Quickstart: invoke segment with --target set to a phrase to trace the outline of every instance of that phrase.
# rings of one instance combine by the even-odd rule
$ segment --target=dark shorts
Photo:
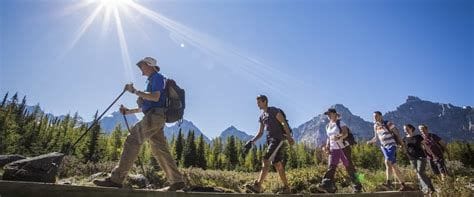
[[[284,141],[283,140],[271,139],[266,143],[268,143],[268,147],[264,155],[263,154],[263,159],[271,162],[271,164],[274,164],[283,161],[284,155],[284,150],[283,146]]]
[[[447,174],[447,170],[444,159],[441,159],[437,160],[430,160],[430,165],[433,172],[433,173],[438,175],[439,174],[444,173],[442,174]]]

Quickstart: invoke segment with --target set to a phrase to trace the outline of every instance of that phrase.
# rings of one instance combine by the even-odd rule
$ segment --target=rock
[[[19,155],[0,155],[0,167],[4,167],[6,164],[19,160],[26,159],[26,157]]]
[[[3,180],[22,181],[44,182],[51,183],[56,183],[56,176],[59,167],[64,156],[65,155],[61,153],[54,152],[52,153],[46,154],[31,158],[20,160],[7,164],[4,168]]]

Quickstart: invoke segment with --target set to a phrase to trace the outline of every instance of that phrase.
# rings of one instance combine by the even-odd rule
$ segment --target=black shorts
[[[273,139],[269,139],[267,143],[268,145],[268,147],[263,157],[264,160],[267,160],[271,162],[271,164],[274,164],[283,161],[284,155],[284,142],[283,140]]]
[[[438,175],[439,174],[444,173],[442,174],[447,174],[447,170],[444,159],[441,159],[437,160],[430,160],[430,165],[433,172],[433,173]]]

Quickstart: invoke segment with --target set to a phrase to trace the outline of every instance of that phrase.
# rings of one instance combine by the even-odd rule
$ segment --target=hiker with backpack
[[[396,154],[397,146],[402,146],[402,141],[399,132],[394,123],[388,121],[384,121],[381,111],[375,111],[373,115],[375,123],[374,124],[374,137],[366,143],[368,144],[372,144],[376,143],[378,138],[381,145],[381,149],[385,159],[384,161],[386,169],[386,181],[383,185],[388,188],[393,188],[391,177],[392,173],[399,181],[401,185],[398,191],[405,191],[408,189],[404,182],[404,178],[401,173],[396,163]]]
[[[425,195],[431,195],[435,190],[432,183],[431,179],[427,176],[425,170],[427,162],[426,155],[422,147],[423,136],[415,134],[415,130],[416,130],[414,126],[410,124],[406,124],[404,127],[404,131],[406,136],[403,138],[404,146],[404,151],[409,159],[410,163],[415,170],[420,183],[421,189]]]
[[[340,121],[340,116],[334,108],[329,108],[324,114],[328,117],[329,121],[326,127],[327,140],[325,146],[323,147],[324,151],[328,154],[328,169],[325,174],[322,181],[318,186],[318,190],[325,193],[335,193],[337,189],[335,185],[334,178],[338,164],[342,162],[350,178],[353,183],[353,192],[358,193],[362,192],[362,187],[359,181],[356,176],[356,170],[353,164],[351,154],[351,145],[355,144],[354,137],[345,123],[341,119]]]
[[[437,135],[428,131],[428,125],[422,124],[418,126],[420,131],[423,138],[422,144],[424,148],[425,152],[430,163],[431,168],[434,174],[441,176],[443,182],[447,176],[447,170],[443,153],[446,152],[447,148],[446,143]]]
[[[289,194],[291,191],[287,180],[283,163],[285,149],[282,147],[285,139],[287,139],[290,145],[294,144],[294,140],[291,135],[291,130],[289,126],[284,113],[281,109],[274,107],[268,107],[268,98],[264,95],[259,95],[257,98],[257,104],[259,109],[263,111],[259,118],[260,125],[258,133],[254,138],[247,142],[246,146],[253,144],[266,132],[267,134],[267,142],[268,148],[263,156],[262,167],[259,178],[252,183],[245,185],[246,189],[254,193],[262,193],[263,189],[262,184],[268,174],[271,164],[273,165],[279,174],[284,186],[280,189],[279,194]]]
[[[137,63],[137,65],[144,76],[148,77],[148,81],[146,91],[140,91],[135,89],[132,84],[126,84],[125,90],[138,96],[137,103],[142,106],[133,110],[122,106],[119,110],[123,115],[141,112],[145,113],[143,119],[131,128],[130,132],[125,141],[123,151],[121,157],[117,166],[113,169],[110,177],[92,181],[96,185],[106,187],[121,187],[124,180],[127,176],[130,169],[137,158],[142,145],[147,140],[149,140],[151,149],[154,156],[165,173],[170,186],[161,189],[161,191],[176,191],[184,188],[185,184],[182,175],[178,170],[176,163],[171,154],[163,130],[168,118],[167,108],[169,103],[169,91],[166,92],[168,84],[166,79],[159,72],[159,68],[155,59],[150,57],[146,57]]]

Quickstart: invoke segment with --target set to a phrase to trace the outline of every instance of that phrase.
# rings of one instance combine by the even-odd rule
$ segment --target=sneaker
[[[411,189],[403,183],[401,183],[401,187],[400,187],[399,191],[408,191]]]
[[[353,189],[353,193],[362,193],[362,186],[359,184],[355,185],[354,185]]]
[[[167,191],[174,191],[181,190],[185,188],[185,183],[183,182],[177,182],[175,183],[174,183],[169,186],[168,186],[157,190],[160,191],[164,192]]]
[[[392,189],[393,187],[393,185],[391,181],[389,180],[386,181],[386,182],[381,185],[387,188]]]
[[[322,183],[318,185],[318,190],[325,193],[335,193],[337,189],[333,182],[331,180],[327,179],[323,179]]]
[[[246,184],[245,187],[246,189],[251,191],[253,193],[262,193],[263,191],[263,187],[262,189],[261,185],[259,185],[257,180],[256,180],[251,184]]]
[[[108,178],[102,179],[97,179],[93,181],[94,184],[98,186],[105,187],[114,187],[121,188],[122,186],[122,184],[116,183],[111,180],[109,176]]]
[[[280,188],[278,192],[276,193],[279,194],[291,194],[292,193],[290,187],[286,186],[285,186],[281,188]]]

